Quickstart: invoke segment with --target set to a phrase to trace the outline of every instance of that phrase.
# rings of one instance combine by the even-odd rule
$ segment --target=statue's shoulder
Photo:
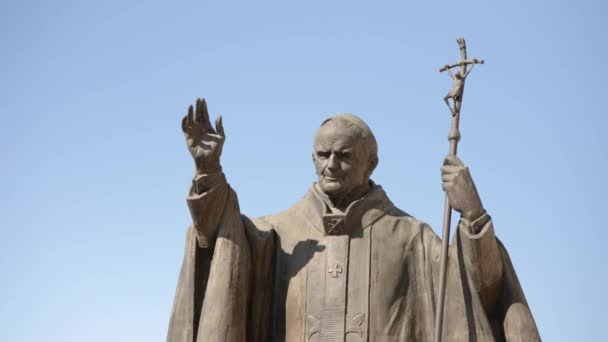
[[[271,235],[280,231],[282,227],[286,227],[295,222],[297,222],[296,214],[299,210],[297,205],[303,200],[301,200],[289,208],[278,213],[266,215],[258,217],[251,217],[243,215],[242,216],[246,229],[251,234],[266,236]]]
[[[385,244],[388,246],[398,246],[397,248],[401,250],[408,250],[417,246],[426,245],[425,241],[434,236],[432,230],[429,225],[397,207],[393,207],[390,211],[374,224],[373,228],[375,232],[375,237],[378,239],[377,244]]]
[[[396,206],[389,197],[381,185],[376,185],[375,198],[382,204],[378,207],[386,211],[382,218],[383,221],[388,221],[403,227],[406,226],[417,226],[425,223],[418,220],[412,215]]]
[[[255,225],[259,230],[264,231],[269,231],[274,229],[273,221],[272,216],[274,215],[266,215],[264,216],[252,218],[250,219],[251,223]]]
[[[253,219],[259,229],[268,230],[273,230],[281,236],[290,232],[297,231],[292,228],[306,226],[315,223],[313,211],[315,211],[314,204],[315,200],[310,192],[308,192],[301,198],[288,208],[284,210],[274,214],[267,215]]]
[[[404,220],[409,221],[416,220],[412,215],[408,213],[394,205],[392,205],[391,209],[385,214],[389,217],[392,217],[396,219]]]
[[[387,211],[386,215],[378,222],[381,226],[391,227],[391,231],[394,233],[400,232],[415,235],[424,231],[428,230],[432,230],[429,225],[425,222],[418,219],[412,215],[397,207],[393,205],[391,209]]]
[[[295,221],[302,219],[302,214],[307,205],[308,198],[309,194],[307,194],[291,206],[289,208],[274,214],[265,215],[260,217],[251,218],[251,222],[257,226],[261,230],[275,230],[287,224],[293,223]]]

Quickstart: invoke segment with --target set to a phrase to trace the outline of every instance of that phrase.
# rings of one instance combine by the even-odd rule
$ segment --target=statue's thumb
[[[217,115],[219,116],[216,119],[215,125],[216,127],[216,131],[220,134],[225,137],[225,134],[223,124],[223,120],[221,115]]]

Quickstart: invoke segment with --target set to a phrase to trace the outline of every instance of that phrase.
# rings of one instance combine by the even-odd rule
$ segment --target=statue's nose
[[[327,166],[328,168],[334,170],[332,169],[337,169],[337,168],[339,164],[335,157],[335,154],[331,154],[329,158],[328,159]]]

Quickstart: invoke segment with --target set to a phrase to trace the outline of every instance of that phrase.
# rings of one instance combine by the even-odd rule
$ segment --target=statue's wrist
[[[478,219],[484,215],[485,214],[485,210],[481,205],[480,207],[468,210],[463,211],[461,215],[463,219],[468,220],[466,221],[472,222]]]
[[[192,189],[193,193],[199,195],[210,190],[219,185],[226,182],[224,175],[220,167],[220,169],[214,172],[209,172],[197,171],[192,182]]]
[[[214,174],[222,171],[221,164],[220,166],[219,160],[218,162],[208,163],[198,163],[200,162],[195,163],[196,169],[196,173],[199,175]]]
[[[464,224],[464,229],[466,229],[469,234],[476,235],[480,233],[491,219],[489,215],[484,211],[479,217],[470,220],[463,217],[461,217],[461,224]]]

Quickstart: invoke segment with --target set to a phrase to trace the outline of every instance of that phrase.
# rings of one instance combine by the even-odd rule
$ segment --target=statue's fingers
[[[218,115],[217,119],[216,117],[215,127],[217,132],[221,135],[225,137],[225,134],[223,124],[223,119],[221,115]]]
[[[187,126],[191,128],[194,122],[194,109],[192,105],[190,105],[188,109],[187,118]]]
[[[220,141],[225,138],[224,137],[224,136],[218,133],[209,133],[205,134],[205,137],[210,138],[213,138],[208,140],[219,141]]]
[[[453,185],[453,182],[442,182],[442,189],[445,191]]]
[[[189,132],[188,121],[188,116],[186,115],[182,118],[181,122],[182,130],[184,133],[188,133]]]
[[[441,171],[442,175],[445,174],[451,173],[455,173],[459,172],[460,168],[461,169],[463,168],[459,166],[447,165],[445,165],[441,167]]]
[[[457,156],[449,154],[449,155],[446,156],[444,160],[444,165],[460,166],[464,166],[464,164]]]
[[[458,175],[459,174],[448,173],[450,174],[446,174],[442,175],[442,181],[445,182],[450,182],[454,180]]]
[[[202,124],[202,119],[203,117],[201,112],[202,110],[201,98],[197,98],[195,102],[195,121],[200,124],[201,122]]]
[[[211,127],[207,106],[206,101],[204,98],[201,98],[197,99],[197,122],[202,126],[205,131],[208,131],[215,132],[212,126]]]
[[[443,161],[443,166],[450,165],[450,159],[448,159],[452,156],[450,155],[446,155],[446,156]]]

